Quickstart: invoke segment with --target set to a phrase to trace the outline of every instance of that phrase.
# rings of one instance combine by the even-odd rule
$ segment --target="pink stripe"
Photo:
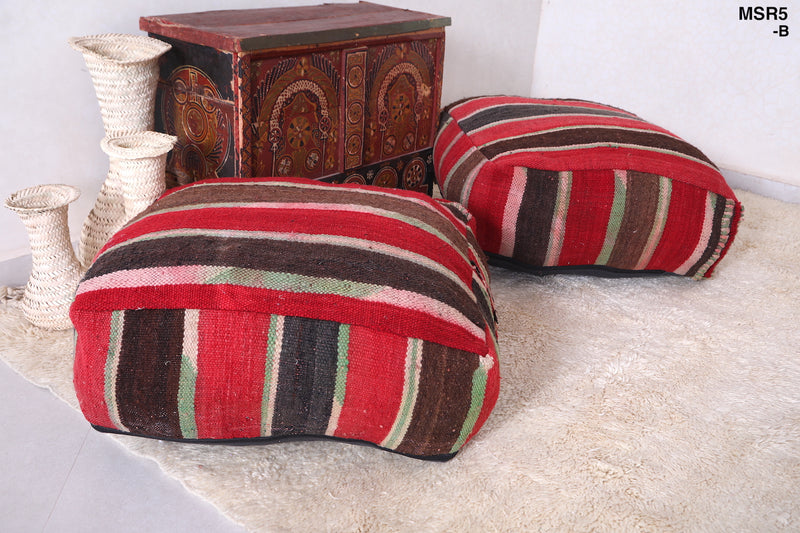
[[[513,256],[516,233],[516,227],[520,209],[527,181],[527,173],[525,168],[521,167],[515,167],[512,177],[512,180],[504,210],[502,222],[501,239],[499,254],[503,256],[509,257]]]
[[[180,285],[190,283],[199,283],[209,274],[209,267],[201,265],[187,265],[185,266],[141,268],[134,271],[126,270],[117,271],[86,280],[85,279],[79,286],[75,296],[98,290],[132,288],[147,286]]]

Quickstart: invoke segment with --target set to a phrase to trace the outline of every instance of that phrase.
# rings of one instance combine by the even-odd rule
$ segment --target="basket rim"
[[[138,159],[159,156],[167,153],[174,147],[178,139],[176,136],[154,131],[144,131],[121,135],[113,135],[104,137],[101,142],[101,148],[107,155],[123,159]]]
[[[5,206],[12,211],[19,213],[36,213],[48,211],[71,203],[77,199],[80,195],[80,189],[74,186],[65,184],[45,184],[34,186],[19,190],[13,193],[5,199]],[[22,202],[28,201],[36,197],[46,199],[43,203],[32,205],[26,205]]]
[[[67,42],[74,49],[84,54],[112,64],[129,65],[146,62],[159,57],[171,49],[172,45],[163,41],[148,36],[117,33],[107,33],[77,37],[70,37]],[[115,58],[98,52],[97,49],[88,47],[89,43],[96,43],[108,46],[115,46],[124,45],[127,50],[141,53],[141,56],[124,59]]]

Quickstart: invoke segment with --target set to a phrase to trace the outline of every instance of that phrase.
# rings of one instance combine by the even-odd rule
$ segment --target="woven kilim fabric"
[[[166,439],[275,439],[297,437],[327,437],[366,442],[407,455],[430,458],[449,458],[483,425],[497,399],[499,388],[495,319],[484,256],[477,245],[468,213],[459,205],[415,193],[362,186],[336,185],[301,179],[215,179],[171,190],[116,234],[99,253],[78,288],[70,314],[77,331],[74,378],[77,395],[86,418],[98,429]]]
[[[443,197],[462,203],[476,218],[478,242],[487,254],[539,271],[585,266],[612,271],[665,271],[696,278],[708,277],[733,241],[742,207],[714,164],[698,149],[665,130],[623,110],[591,102],[572,100],[549,100],[500,96],[474,98],[451,105],[443,114],[434,149],[434,163]]]

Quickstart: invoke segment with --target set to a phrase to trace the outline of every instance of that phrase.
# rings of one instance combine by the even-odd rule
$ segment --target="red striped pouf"
[[[497,399],[499,387],[495,321],[485,261],[472,232],[470,217],[461,206],[415,193],[362,186],[335,185],[300,179],[217,179],[171,190],[114,236],[101,251],[78,288],[70,314],[77,332],[74,381],[83,414],[96,429],[167,439],[207,441],[326,437],[365,442],[409,456],[449,459],[482,427]]]
[[[443,197],[462,203],[476,218],[478,242],[487,254],[501,263],[539,272],[570,271],[613,273],[670,272],[698,279],[709,276],[732,243],[743,208],[715,165],[698,149],[665,130],[623,110],[586,101],[552,100],[502,96],[474,98],[451,105],[443,114],[434,149],[434,164]]]

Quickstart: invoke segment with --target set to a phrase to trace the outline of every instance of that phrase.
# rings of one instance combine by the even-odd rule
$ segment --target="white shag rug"
[[[484,429],[449,463],[424,462],[365,447],[332,442],[301,442],[242,447],[194,445],[115,436],[122,445],[159,463],[163,470],[251,531],[419,532],[564,531],[800,531],[800,206],[737,191],[746,211],[736,242],[711,279],[698,282],[676,277],[611,279],[570,276],[537,277],[492,268],[493,287],[500,323],[502,394]],[[48,387],[73,406],[77,405],[71,382],[72,332],[47,333],[27,324],[15,308],[0,306],[0,356],[30,381]]]

